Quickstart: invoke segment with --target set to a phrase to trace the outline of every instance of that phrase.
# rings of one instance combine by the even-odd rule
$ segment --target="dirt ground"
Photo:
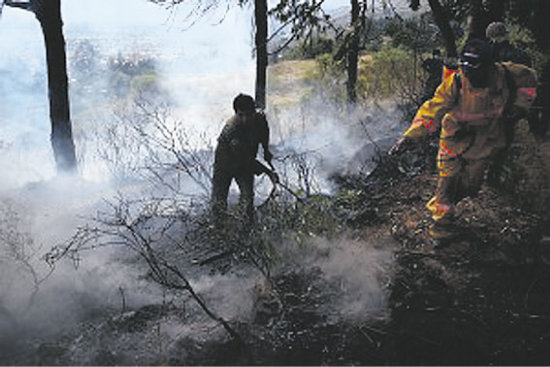
[[[323,315],[322,303],[331,301],[319,297],[331,297],[325,290],[335,286],[315,272],[284,272],[273,279],[278,296],[263,302],[263,307],[257,308],[254,322],[237,326],[246,345],[230,342],[211,345],[186,362],[192,364],[320,365],[547,365],[550,361],[550,296],[549,217],[546,211],[548,200],[546,188],[548,182],[543,162],[549,157],[538,156],[541,147],[521,133],[508,158],[507,172],[519,170],[523,177],[520,191],[513,184],[492,186],[485,183],[477,197],[464,199],[459,205],[461,236],[443,246],[435,246],[425,232],[431,220],[424,206],[434,191],[437,177],[433,162],[424,150],[417,150],[396,160],[383,160],[369,177],[334,177],[339,188],[358,192],[365,205],[359,210],[347,213],[347,225],[366,236],[374,233],[389,232],[398,243],[396,271],[390,285],[390,317],[384,320],[359,323],[332,322]]]
[[[321,278],[312,273],[283,275],[274,281],[288,294],[301,295],[280,303],[287,310],[255,332],[247,328],[254,353],[245,359],[216,360],[220,363],[238,363],[289,365],[353,364],[430,365],[545,365],[550,363],[550,277],[548,195],[544,150],[521,130],[505,165],[507,172],[521,171],[520,190],[512,183],[495,185],[484,184],[477,197],[464,199],[458,206],[461,236],[442,246],[435,246],[426,234],[430,219],[424,205],[434,191],[437,177],[433,162],[425,150],[410,153],[396,161],[383,161],[370,177],[336,177],[335,181],[342,189],[357,190],[368,205],[348,216],[348,225],[366,234],[388,230],[400,245],[396,253],[398,267],[390,287],[390,318],[384,321],[359,324],[329,324],[314,305],[319,303],[312,292],[304,292],[307,284],[328,288],[331,284],[315,284]]]
[[[271,284],[258,288],[251,320],[229,321],[241,340],[233,340],[217,326],[217,334],[206,338],[181,338],[168,350],[161,350],[156,355],[136,356],[140,340],[146,336],[159,341],[160,320],[193,324],[196,320],[174,305],[151,305],[95,323],[87,322],[87,332],[74,332],[53,340],[8,346],[21,352],[3,361],[12,364],[64,365],[69,364],[127,365],[388,365],[548,365],[550,361],[550,219],[548,212],[548,185],[545,150],[522,133],[512,148],[505,171],[508,176],[498,185],[484,184],[477,197],[464,200],[458,205],[460,236],[446,245],[436,246],[425,233],[431,219],[424,205],[434,192],[437,177],[433,159],[433,146],[414,150],[396,159],[383,158],[369,177],[336,176],[332,179],[340,189],[356,193],[354,199],[363,205],[351,207],[337,195],[332,203],[335,212],[342,213],[345,225],[359,237],[387,235],[395,241],[395,268],[388,285],[389,317],[359,322],[327,317],[327,306],[341,296],[340,285],[330,280],[318,268],[282,270],[272,277]],[[230,256],[209,263],[213,272],[231,269]]]

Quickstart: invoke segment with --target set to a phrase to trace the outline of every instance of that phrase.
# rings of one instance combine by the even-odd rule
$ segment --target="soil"
[[[429,158],[430,147],[411,152],[399,159],[383,160],[369,177],[338,176],[334,179],[341,189],[354,190],[364,197],[365,206],[353,212],[347,211],[347,224],[366,234],[388,230],[400,245],[396,253],[398,266],[390,288],[390,318],[384,321],[354,324],[328,322],[315,306],[323,302],[304,290],[306,285],[330,288],[331,284],[319,284],[315,273],[301,274],[284,274],[275,279],[278,288],[293,297],[283,299],[280,306],[285,312],[276,313],[274,321],[261,324],[260,331],[243,325],[243,330],[248,336],[250,354],[240,354],[233,359],[226,354],[214,362],[236,364],[312,365],[336,364],[389,365],[546,365],[550,363],[550,233],[547,190],[548,180],[541,160],[548,161],[548,156],[536,156],[532,139],[521,131],[506,164],[517,170],[520,163],[523,174],[521,196],[513,184],[492,186],[484,184],[477,197],[464,199],[458,206],[459,217],[458,228],[460,235],[445,243],[435,243],[426,233],[430,220],[425,204],[434,191],[437,178],[434,161]]]
[[[434,192],[437,178],[434,161],[429,153],[433,146],[410,152],[397,159],[383,159],[369,177],[335,176],[334,181],[343,190],[353,190],[360,193],[364,206],[352,211],[336,199],[334,205],[346,214],[346,225],[365,235],[383,232],[390,232],[399,245],[396,252],[397,268],[390,286],[390,317],[384,320],[359,323],[333,322],[325,317],[321,305],[331,300],[318,296],[331,297],[325,290],[335,287],[316,272],[284,272],[273,278],[274,290],[257,308],[254,322],[236,326],[246,344],[216,343],[186,362],[191,364],[320,365],[545,365],[550,363],[550,234],[546,191],[532,190],[548,183],[541,160],[549,158],[533,156],[533,142],[520,133],[508,159],[512,172],[520,163],[523,175],[521,195],[516,193],[514,184],[492,186],[484,183],[477,197],[464,199],[458,206],[459,217],[458,228],[460,235],[445,243],[436,243],[426,233],[431,220],[424,205]],[[325,292],[315,292],[322,287]]]
[[[394,238],[397,246],[395,253],[397,265],[389,286],[389,317],[376,320],[353,322],[327,317],[326,306],[339,296],[339,285],[329,280],[316,268],[306,270],[284,269],[273,276],[270,283],[257,288],[253,319],[230,322],[241,340],[231,339],[226,333],[201,340],[186,337],[179,339],[170,352],[154,358],[130,359],[123,357],[123,351],[112,349],[109,342],[154,328],[160,318],[181,317],[181,308],[151,305],[95,326],[90,337],[65,338],[34,346],[33,357],[21,360],[29,364],[73,364],[84,360],[71,358],[71,351],[79,345],[95,345],[90,341],[101,340],[102,348],[90,353],[87,364],[245,365],[550,365],[550,218],[547,212],[548,202],[547,177],[541,160],[548,161],[548,157],[535,157],[532,142],[519,139],[512,148],[511,171],[518,170],[513,164],[522,164],[521,196],[512,183],[494,186],[484,184],[477,197],[464,199],[459,205],[458,237],[445,243],[435,243],[426,233],[431,218],[424,206],[434,192],[437,176],[430,146],[409,152],[398,158],[383,158],[369,177],[335,176],[332,180],[341,189],[356,192],[355,199],[364,205],[350,207],[345,200],[334,198],[333,209],[358,237],[384,233]],[[211,261],[210,266],[229,270],[232,258],[221,256]]]

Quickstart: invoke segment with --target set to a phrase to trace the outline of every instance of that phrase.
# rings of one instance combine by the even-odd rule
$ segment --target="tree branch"
[[[5,0],[4,3],[4,5],[16,8],[20,8],[26,10],[33,11],[32,6],[30,1],[26,2],[24,2],[13,0]]]

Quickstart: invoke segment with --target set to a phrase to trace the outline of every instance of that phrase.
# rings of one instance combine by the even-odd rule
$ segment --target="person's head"
[[[441,56],[441,54],[439,48],[436,48],[432,50],[432,56],[435,58],[440,58]]]
[[[491,49],[489,43],[481,39],[475,38],[468,40],[460,55],[460,66],[465,76],[475,88],[480,88],[485,87],[489,78],[490,70],[493,63]]]
[[[487,39],[494,43],[500,43],[505,41],[508,40],[508,32],[506,26],[503,22],[492,22],[487,26],[486,31],[486,35]]]
[[[241,115],[247,115],[252,114],[255,110],[255,100],[250,96],[241,93],[235,97],[233,101],[233,108],[236,114]]]

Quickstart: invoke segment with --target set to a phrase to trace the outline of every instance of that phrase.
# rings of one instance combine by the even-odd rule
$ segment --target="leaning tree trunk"
[[[444,9],[438,0],[429,0],[429,3],[433,18],[439,29],[442,35],[445,44],[445,48],[447,57],[454,58],[458,56],[455,43],[455,38],[447,16]]]
[[[268,58],[267,51],[267,34],[268,30],[267,7],[267,0],[255,0],[255,20],[256,32],[255,36],[256,56],[256,72],[255,95],[256,104],[261,108],[265,108],[266,104],[266,86]]]
[[[352,33],[348,49],[347,60],[347,72],[348,76],[347,85],[347,89],[348,103],[353,104],[357,101],[357,96],[356,89],[358,69],[359,41],[359,31],[361,28],[359,25],[359,12],[360,14],[359,0],[351,0],[351,29]]]
[[[75,148],[73,141],[69,107],[67,70],[66,63],[65,42],[62,30],[62,23],[60,7],[60,0],[33,0],[33,10],[41,26],[45,42],[46,56],[48,75],[48,85],[51,127],[51,141],[58,173],[75,173],[77,168]]]

